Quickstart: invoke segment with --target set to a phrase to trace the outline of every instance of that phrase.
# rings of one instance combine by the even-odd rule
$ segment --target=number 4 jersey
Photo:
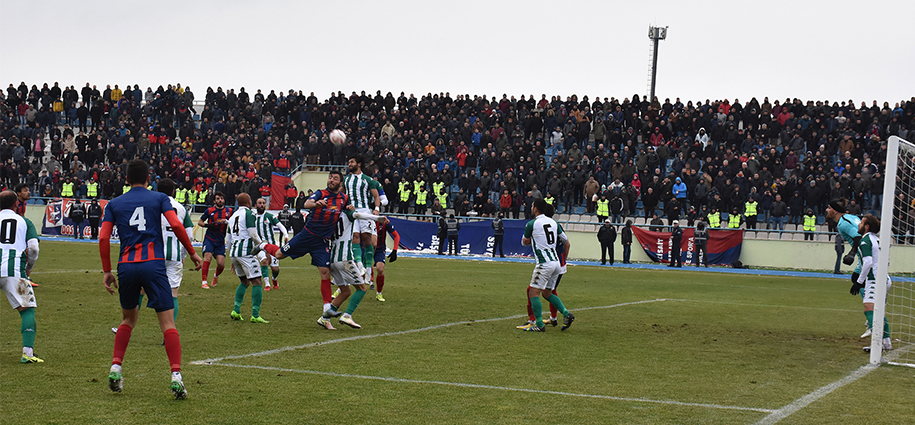
[[[106,206],[103,221],[113,223],[117,230],[120,243],[119,263],[143,262],[157,260],[164,260],[164,244],[162,234],[162,221],[164,213],[173,209],[168,196],[162,193],[150,191],[140,186],[132,188],[126,193],[110,201]]]

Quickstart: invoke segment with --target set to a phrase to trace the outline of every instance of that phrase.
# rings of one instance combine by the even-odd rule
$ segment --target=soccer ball
[[[330,131],[329,138],[331,142],[338,145],[342,144],[346,142],[346,134],[342,130],[337,129]]]

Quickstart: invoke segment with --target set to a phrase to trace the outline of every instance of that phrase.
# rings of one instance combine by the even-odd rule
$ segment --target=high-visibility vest
[[[63,183],[61,192],[61,196],[64,197],[72,197],[73,195],[73,183]]]
[[[414,181],[414,192],[417,192],[417,194],[420,190],[420,188],[425,187],[425,182],[421,180],[416,180],[418,181]]]
[[[597,215],[600,216],[609,216],[609,200],[603,199],[605,200],[598,200],[597,203]]]
[[[122,188],[122,194],[126,194],[130,189],[131,188],[130,185],[126,185],[126,183]]]
[[[180,203],[184,204],[187,198],[187,190],[188,189],[180,188],[176,190],[176,200]]]
[[[437,196],[439,200],[441,205],[443,208],[447,208],[447,194],[443,193]]]
[[[720,212],[716,212],[708,215],[709,223],[710,227],[715,228],[716,228],[720,227],[721,221]]]
[[[192,189],[188,191],[188,203],[194,204],[197,203],[197,197],[198,191],[197,193],[196,189]]]
[[[441,189],[444,188],[444,183],[440,182],[435,182],[437,183],[433,183],[433,192],[437,197],[441,193]]]
[[[418,206],[422,205],[423,206],[427,204],[427,197],[428,193],[429,192],[425,191],[420,190],[422,191],[417,192],[416,201],[416,205]]]
[[[98,183],[96,182],[91,182],[87,184],[87,196],[91,198],[96,197],[98,194]]]
[[[738,214],[731,214],[729,217],[728,228],[730,228],[735,229],[740,227],[740,215]]]
[[[410,196],[411,192],[409,188],[409,184],[406,182],[400,182],[399,185],[399,189],[398,191],[400,195],[400,201],[405,202],[409,201]]]
[[[804,218],[804,222],[803,227],[804,231],[815,231],[816,221],[817,220],[816,216],[805,215]]]
[[[197,202],[199,204],[204,204],[206,203],[206,199],[208,195],[208,190],[205,190],[198,193]]]
[[[147,190],[152,191],[153,189],[152,185],[148,185],[147,188]]]
[[[555,208],[555,198],[551,195],[544,199],[549,204],[554,206]]]
[[[757,214],[757,202],[753,200],[749,201],[745,204],[745,217],[749,217],[756,216]]]

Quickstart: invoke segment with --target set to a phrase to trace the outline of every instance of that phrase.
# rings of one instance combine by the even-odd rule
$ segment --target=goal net
[[[915,187],[915,145],[896,136],[891,136],[888,141],[883,197],[880,213],[881,228],[879,234],[880,247],[875,277],[877,282],[886,282],[888,275],[893,284],[888,291],[885,285],[876,284],[876,293],[870,361],[875,364],[883,362],[893,364],[915,367],[915,272]],[[883,317],[888,319],[893,351],[883,351]]]

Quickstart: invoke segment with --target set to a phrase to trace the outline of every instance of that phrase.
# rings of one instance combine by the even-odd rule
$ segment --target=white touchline
[[[641,398],[620,397],[603,395],[587,394],[510,387],[454,382],[421,380],[363,375],[358,375],[306,370],[302,370],[264,366],[245,365],[224,363],[217,363],[211,365],[286,372],[290,372],[325,376],[376,380],[401,383],[441,385],[469,388],[497,390],[580,397],[620,401],[661,404],[694,407],[698,407],[731,410],[748,411],[767,413],[773,413],[773,409],[758,408],[712,404],[683,402],[672,400],[657,400]]]
[[[192,365],[203,365],[216,363],[221,361],[268,355],[288,351],[313,347],[323,345],[370,338],[400,335],[438,329],[471,323],[481,323],[521,318],[527,315],[514,315],[505,317],[476,320],[467,320],[402,331],[365,335],[360,335],[332,340],[305,344],[297,346],[289,346],[260,352],[214,358],[195,361],[191,362]],[[653,299],[623,303],[606,306],[590,307],[570,310],[573,311],[579,311],[610,308],[656,302],[667,301],[667,299]]]

